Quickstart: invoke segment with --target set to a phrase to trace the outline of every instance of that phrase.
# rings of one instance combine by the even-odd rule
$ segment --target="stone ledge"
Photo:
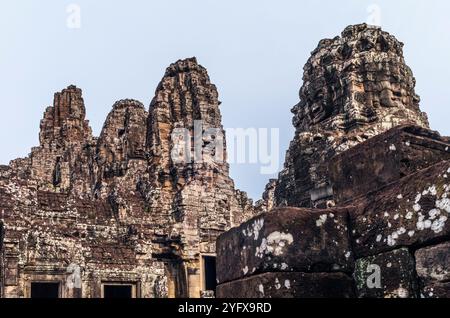
[[[354,276],[357,288],[357,296],[361,298],[415,298],[418,294],[417,278],[414,272],[414,259],[407,249],[399,249],[394,251],[373,256],[357,260]]]
[[[301,273],[297,272],[287,273],[276,273],[270,272],[238,280],[217,286],[217,297],[220,298],[349,298],[354,297],[354,286],[351,278],[343,273]]]
[[[218,279],[220,283],[231,281],[244,277],[265,272],[353,272],[353,257],[349,243],[347,222],[348,216],[348,208],[317,210],[290,208],[278,208],[269,213],[261,215],[221,235],[217,242],[217,267]]]
[[[442,137],[436,132],[417,126],[399,126],[372,138],[334,157],[328,165],[333,191],[334,200],[341,204],[354,198],[366,195],[402,178],[444,160],[450,159],[450,142],[448,138]]]
[[[448,238],[450,230],[450,162],[444,161],[410,176],[404,178],[398,182],[390,185],[375,193],[369,193],[366,197],[354,202],[357,208],[350,210],[350,224],[353,250],[357,258],[378,254],[407,246],[417,248]]]

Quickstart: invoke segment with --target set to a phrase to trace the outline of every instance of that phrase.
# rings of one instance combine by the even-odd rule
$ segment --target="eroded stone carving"
[[[0,167],[1,259],[5,280],[1,281],[3,297],[30,297],[32,281],[56,281],[62,283],[60,297],[102,297],[104,285],[110,283],[133,283],[136,297],[168,297],[181,296],[200,297],[205,288],[201,283],[201,255],[215,255],[215,240],[219,234],[253,215],[253,204],[245,194],[235,189],[227,163],[213,161],[207,145],[212,141],[206,136],[201,149],[205,156],[204,161],[174,163],[170,155],[174,145],[171,135],[174,128],[183,127],[193,134],[195,121],[202,120],[203,129],[216,128],[223,134],[217,90],[210,82],[206,69],[199,65],[195,58],[178,61],[170,66],[158,87],[148,112],[140,102],[128,99],[115,103],[105,122],[99,138],[93,137],[86,116],[86,112],[81,90],[72,85],[55,95],[54,105],[46,110],[41,124],[40,145],[32,149],[29,157],[12,161],[10,165]],[[67,277],[76,274],[82,277]]]
[[[402,44],[393,37],[377,28],[361,25],[346,28],[341,37],[321,41],[305,66],[304,83],[300,91],[300,103],[293,108],[296,133],[286,157],[285,167],[277,181],[271,180],[257,206],[258,211],[264,213],[221,235],[217,241],[219,282],[218,295],[222,297],[281,297],[442,298],[450,298],[450,285],[448,281],[449,256],[450,212],[450,139],[428,129],[427,117],[418,107],[419,100],[414,91],[415,81],[402,56]],[[304,208],[280,207],[270,208],[284,205]],[[292,240],[285,240],[287,235],[292,235]]]
[[[335,205],[325,164],[334,156],[370,138],[401,124],[414,124],[428,129],[427,115],[419,110],[419,98],[415,92],[415,80],[403,57],[403,44],[386,32],[377,27],[362,24],[347,27],[339,38],[321,40],[304,67],[303,84],[300,90],[300,101],[292,110],[294,115],[293,122],[296,129],[296,133],[287,153],[284,168],[280,174],[275,191],[275,201],[268,204],[275,206],[322,207]]]

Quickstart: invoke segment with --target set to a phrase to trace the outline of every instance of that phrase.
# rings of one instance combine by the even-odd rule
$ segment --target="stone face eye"
[[[351,48],[346,42],[342,47],[341,52],[343,59],[347,59],[350,58],[353,52],[352,46]]]
[[[380,35],[377,40],[377,44],[378,44],[381,51],[384,52],[388,52],[390,48],[389,42],[388,41],[384,36]]]
[[[368,51],[374,48],[374,45],[372,41],[366,38],[364,38],[360,40],[358,44],[361,51]]]
[[[323,65],[327,65],[330,64],[333,60],[333,56],[330,54],[326,54],[328,55],[323,56],[321,60],[321,64]]]
[[[324,95],[324,93],[322,89],[319,89],[319,90],[315,92],[313,99],[315,101],[321,101],[319,100],[323,99]]]

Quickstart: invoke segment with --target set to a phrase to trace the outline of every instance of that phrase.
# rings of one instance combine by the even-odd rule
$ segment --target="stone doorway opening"
[[[203,256],[203,264],[202,268],[203,274],[203,290],[208,291],[214,291],[215,294],[217,284],[216,277],[216,257],[214,256]]]
[[[120,298],[124,299],[131,298],[136,298],[136,286],[133,284],[108,283],[107,283],[105,283],[104,285],[103,283],[102,293],[102,297],[105,298]]]
[[[31,298],[40,298],[51,299],[60,298],[60,283],[58,282],[32,282],[31,285]]]

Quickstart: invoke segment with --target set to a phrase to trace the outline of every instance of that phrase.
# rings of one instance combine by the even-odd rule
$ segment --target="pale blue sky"
[[[290,109],[298,100],[298,91],[301,85],[302,67],[320,39],[338,35],[348,25],[368,21],[368,5],[375,3],[381,8],[381,20],[383,28],[405,43],[405,56],[417,79],[417,90],[422,98],[421,106],[429,115],[432,127],[450,136],[450,126],[446,123],[450,110],[449,84],[450,20],[450,2],[446,0],[414,1],[410,0],[382,1],[346,0],[275,1],[249,0],[148,1],[74,0],[26,0],[10,1],[0,0],[0,148],[0,163],[7,164],[11,159],[27,155],[31,147],[38,145],[39,122],[45,107],[52,104],[53,93],[73,83],[83,89],[88,118],[97,136],[115,100],[126,98],[138,99],[148,106],[166,67],[177,59],[194,56],[208,69],[212,81],[217,85],[222,103],[223,122],[225,127],[255,127],[280,128],[281,138],[280,165],[284,162],[285,151],[293,135]],[[238,187],[246,191],[255,199],[259,198],[270,176],[260,174],[258,165],[232,165],[232,175]],[[81,29],[68,29],[66,7],[73,2],[81,6]]]

